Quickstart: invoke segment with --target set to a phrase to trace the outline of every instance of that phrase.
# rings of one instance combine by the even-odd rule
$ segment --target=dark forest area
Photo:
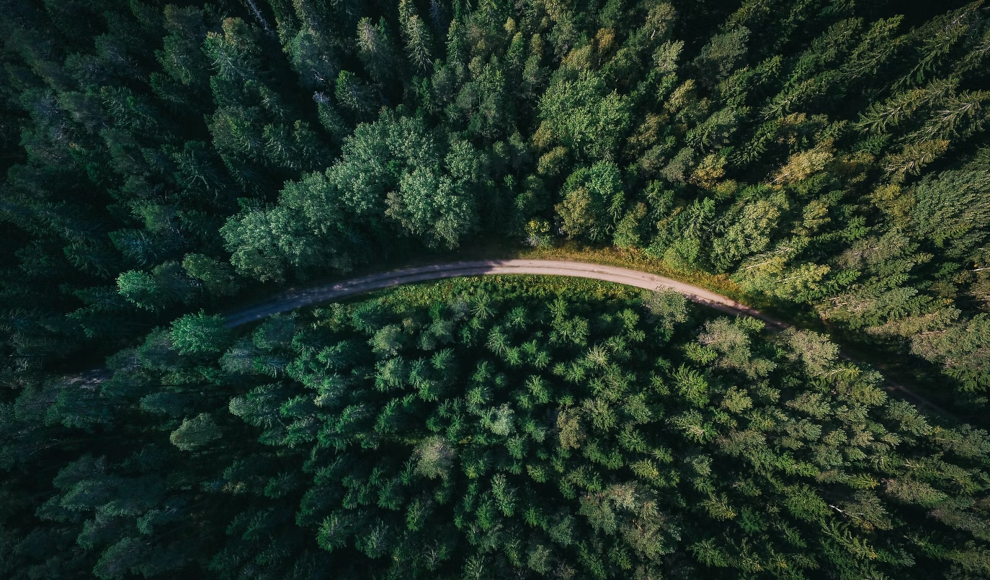
[[[656,578],[990,578],[990,422],[990,140],[990,6],[977,2],[625,0],[220,0],[216,3],[103,0],[0,0],[0,576],[7,578]],[[411,287],[274,318],[246,330],[227,329],[217,312],[283,288],[489,244],[512,248],[612,249],[682,274],[717,277],[747,300],[807,327],[778,334],[747,318],[722,318],[671,293],[641,293],[602,284],[531,279],[467,280]],[[878,371],[841,357],[836,342],[884,362],[971,424],[926,415],[883,392]]]

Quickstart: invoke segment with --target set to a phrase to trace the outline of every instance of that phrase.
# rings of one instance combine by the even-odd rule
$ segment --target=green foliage
[[[564,201],[555,207],[563,222],[563,230],[571,237],[581,236],[593,241],[605,240],[614,229],[622,210],[624,202],[621,179],[618,169],[614,164],[601,162],[588,169],[579,169],[569,176],[564,187]]]
[[[104,0],[93,5],[68,0],[2,11],[5,46],[0,84],[0,167],[6,172],[0,216],[12,229],[2,248],[6,349],[15,355],[5,369],[44,366],[104,344],[108,355],[141,328],[249,291],[255,281],[285,283],[348,272],[357,267],[484,243],[493,238],[550,248],[563,237],[635,251],[676,270],[728,275],[749,297],[815,313],[864,344],[880,343],[916,368],[930,369],[904,341],[919,321],[959,314],[948,326],[962,328],[987,309],[986,154],[988,42],[985,13],[979,4],[937,7],[752,0],[736,8],[698,7],[689,2],[608,1],[596,4],[400,2],[387,5],[307,0],[171,6]],[[869,256],[872,240],[900,240],[902,251],[890,264]],[[950,390],[970,391],[973,384],[945,372]]]
[[[983,435],[932,425],[884,395],[874,375],[844,361],[824,335],[797,330],[769,339],[755,323],[706,319],[670,292],[600,308],[607,290],[525,292],[512,284],[445,299],[399,292],[379,305],[337,308],[303,324],[283,318],[240,340],[204,311],[255,295],[259,282],[291,283],[500,239],[548,248],[566,236],[688,272],[727,276],[751,299],[843,335],[977,415],[987,403],[990,293],[987,118],[988,24],[982,3],[915,4],[748,0],[734,7],[685,1],[515,2],[257,0],[173,6],[134,0],[5,2],[0,10],[0,218],[6,226],[0,248],[0,468],[0,576],[7,578],[216,576],[220,578],[401,577],[429,576],[698,577],[722,573],[796,577],[986,577]],[[73,372],[119,349],[110,378]],[[163,440],[167,432],[195,451],[189,453]]]
[[[981,313],[964,325],[953,325],[935,332],[928,332],[914,338],[912,342],[912,350],[926,359],[944,365],[946,374],[960,381],[962,388],[968,391],[981,391],[990,388],[990,372],[987,349],[990,344],[990,317]]]
[[[987,547],[986,516],[977,498],[987,490],[984,465],[990,439],[984,431],[933,424],[908,403],[886,399],[877,374],[838,359],[835,347],[822,336],[804,330],[770,335],[757,320],[725,318],[687,305],[682,296],[667,292],[643,293],[595,282],[486,279],[406,287],[371,299],[268,320],[240,339],[225,338],[219,317],[187,316],[114,361],[116,372],[90,396],[52,407],[52,428],[92,425],[107,428],[123,414],[146,426],[115,446],[134,450],[128,456],[82,457],[63,468],[52,482],[54,493],[38,510],[38,534],[61,533],[93,553],[89,566],[107,578],[135,572],[153,577],[207,569],[224,576],[250,569],[281,575],[344,555],[354,576],[484,573],[483,563],[522,575],[566,567],[574,573],[608,578],[643,569],[685,579],[721,571],[737,575],[781,561],[807,575],[840,564],[851,575],[875,573],[907,578],[951,577],[961,569],[984,570],[972,561]],[[40,392],[16,405],[5,426],[29,419],[33,402],[48,395]],[[166,538],[194,523],[208,541],[172,544]],[[918,538],[929,538],[931,551],[914,551]],[[13,440],[31,446],[23,430]],[[20,562],[38,561],[23,550]]]
[[[615,91],[609,92],[604,81],[590,72],[585,72],[575,79],[561,78],[550,86],[540,102],[540,113],[541,123],[533,138],[536,145],[541,148],[551,148],[555,145],[562,146],[579,160],[613,159],[617,154],[619,143],[630,122],[629,102]]]
[[[195,451],[222,437],[222,432],[208,413],[203,413],[193,418],[183,420],[181,426],[170,434],[169,438],[170,442],[182,451]]]
[[[911,217],[914,226],[922,238],[928,240],[939,248],[946,248],[939,253],[950,259],[969,259],[973,250],[980,247],[988,235],[986,225],[990,219],[990,204],[987,200],[990,189],[990,173],[978,171],[966,172],[944,172],[937,176],[929,176],[918,184],[914,193],[915,201]]]
[[[211,295],[220,296],[234,295],[239,291],[241,284],[228,263],[222,262],[201,254],[187,254],[183,260],[182,265],[188,277],[202,281]]]
[[[713,84],[727,76],[736,67],[740,64],[747,52],[747,41],[751,32],[745,27],[741,26],[733,30],[713,36],[709,42],[703,47],[692,64],[709,84]]]
[[[191,303],[193,286],[178,264],[172,262],[168,262],[155,267],[151,273],[139,271],[131,271],[122,273],[117,279],[118,290],[124,298],[142,308],[150,310],[159,310],[180,302]]]
[[[168,336],[170,341],[181,354],[209,354],[221,352],[227,348],[231,339],[232,332],[226,328],[224,318],[219,315],[208,316],[201,311],[197,314],[185,315],[172,323]]]

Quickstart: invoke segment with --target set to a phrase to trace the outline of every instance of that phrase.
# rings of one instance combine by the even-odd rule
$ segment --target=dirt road
[[[417,282],[456,277],[500,274],[565,276],[594,279],[652,290],[669,289],[676,291],[696,303],[733,315],[743,314],[765,321],[769,330],[780,331],[790,327],[786,323],[725,297],[695,286],[653,274],[622,268],[581,262],[520,259],[516,260],[468,261],[416,267],[363,276],[329,284],[302,289],[290,289],[264,302],[227,314],[227,327],[236,327],[256,321],[277,313],[290,311],[305,306],[334,300],[369,291]],[[886,380],[886,389],[915,404],[949,417],[953,415],[927,399],[899,384]],[[843,359],[854,360],[843,354]]]
[[[731,314],[744,314],[760,319],[776,329],[787,328],[785,323],[725,297],[697,287],[664,277],[624,268],[577,262],[541,260],[503,260],[458,262],[411,268],[369,275],[330,284],[303,289],[287,291],[265,302],[231,313],[227,319],[227,326],[236,327],[281,312],[290,311],[303,306],[329,301],[364,292],[415,282],[456,277],[501,274],[566,276],[594,279],[652,290],[667,288],[680,293],[695,302]]]

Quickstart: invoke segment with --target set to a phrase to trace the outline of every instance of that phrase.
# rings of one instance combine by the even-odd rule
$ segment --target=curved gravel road
[[[456,277],[487,275],[544,275],[589,278],[652,290],[669,289],[674,290],[694,302],[733,315],[746,315],[765,321],[768,329],[780,332],[791,325],[725,297],[701,288],[661,276],[629,269],[582,262],[514,259],[510,260],[466,261],[408,268],[358,277],[334,283],[300,289],[287,290],[266,301],[229,313],[226,324],[230,328],[241,326],[267,317],[274,314],[371,291],[410,283]],[[927,399],[901,385],[885,379],[884,387],[904,399],[948,417],[955,418],[952,414]],[[853,360],[850,356],[842,354],[842,359]]]
[[[582,262],[519,259],[513,260],[467,261],[416,267],[369,275],[305,289],[290,289],[264,302],[233,312],[227,316],[227,327],[237,327],[277,313],[289,311],[305,306],[374,290],[416,282],[455,277],[502,274],[563,276],[595,279],[652,290],[671,289],[685,296],[692,301],[731,314],[745,314],[762,320],[775,329],[781,330],[789,326],[785,323],[725,297],[695,286],[664,277],[629,269]]]

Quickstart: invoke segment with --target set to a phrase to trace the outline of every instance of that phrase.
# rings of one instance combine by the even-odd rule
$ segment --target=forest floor
[[[567,260],[508,259],[463,261],[416,266],[365,275],[299,289],[291,288],[263,302],[227,313],[227,327],[242,326],[278,313],[371,291],[412,283],[456,277],[488,275],[537,275],[587,278],[652,290],[670,289],[701,305],[734,315],[747,315],[764,321],[770,330],[781,331],[791,326],[782,320],[702,287],[652,273],[617,266]],[[954,415],[924,396],[887,377],[884,385],[888,392],[950,419],[956,419]],[[843,352],[842,358],[852,361],[857,360]]]

